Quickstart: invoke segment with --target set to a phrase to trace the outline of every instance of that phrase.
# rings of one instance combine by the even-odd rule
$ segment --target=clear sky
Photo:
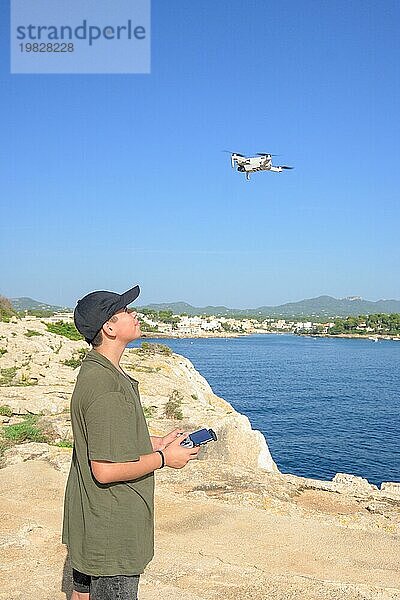
[[[278,304],[324,294],[336,296],[360,295],[367,299],[400,298],[399,264],[400,92],[400,3],[396,0],[310,0],[279,3],[262,0],[204,0],[197,2],[152,0],[152,70],[150,75],[9,75],[9,14],[1,2],[0,187],[1,200],[0,241],[0,293],[9,297],[28,296],[49,303],[74,306],[76,299],[97,288],[122,292],[138,282],[142,288],[141,303],[183,300],[198,306],[210,304],[241,308]],[[280,154],[276,162],[296,167],[281,174],[255,173],[249,182],[231,168],[225,149],[249,154],[263,151]]]

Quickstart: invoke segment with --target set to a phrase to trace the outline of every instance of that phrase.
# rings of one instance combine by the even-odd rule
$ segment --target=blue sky
[[[9,297],[28,296],[51,303],[73,306],[79,297],[97,288],[122,292],[138,281],[142,288],[140,303],[182,300],[200,306],[208,304],[244,307],[276,304],[324,294],[340,297],[356,294],[368,299],[400,298],[399,203],[399,137],[400,45],[398,31],[400,4],[396,1],[294,1],[280,2],[228,0],[193,2],[152,0],[152,70],[150,75],[10,75],[8,13],[1,8],[0,185],[1,202],[0,241],[1,256],[0,293]],[[267,151],[278,154],[277,163],[293,165],[295,169],[282,174],[256,173],[249,182],[231,169],[226,149],[247,153]]]

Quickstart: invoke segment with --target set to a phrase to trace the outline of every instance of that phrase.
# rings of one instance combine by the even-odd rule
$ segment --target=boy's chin
[[[131,339],[128,341],[133,341],[140,338],[142,335],[142,333],[140,329],[139,329],[136,333],[132,335]]]

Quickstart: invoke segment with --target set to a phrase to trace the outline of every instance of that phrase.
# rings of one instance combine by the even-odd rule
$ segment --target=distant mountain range
[[[292,317],[341,317],[382,313],[400,313],[400,300],[380,300],[375,302],[364,300],[360,297],[355,296],[339,299],[329,296],[320,296],[318,297],[275,306],[263,306],[256,308],[240,309],[228,308],[224,306],[215,306],[195,307],[185,302],[152,304],[147,305],[137,308],[146,308],[158,311],[163,310],[170,310],[175,314],[185,313],[192,316],[205,314],[210,315],[231,317],[258,316],[287,318]],[[27,297],[10,299],[14,308],[19,311],[28,310],[47,310],[55,312],[71,311],[71,308],[56,306],[37,301]]]
[[[203,314],[219,316],[246,316],[297,317],[341,317],[381,313],[400,313],[400,300],[380,300],[375,302],[364,300],[360,297],[355,296],[339,299],[328,296],[320,296],[318,297],[275,306],[262,306],[257,308],[241,309],[236,309],[218,306],[195,307],[185,302],[173,303],[151,304],[142,307],[157,310],[172,310],[174,314],[199,315]]]

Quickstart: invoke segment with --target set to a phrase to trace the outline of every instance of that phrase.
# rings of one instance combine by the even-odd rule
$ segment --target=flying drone
[[[234,151],[231,155],[231,165],[233,169],[237,164],[237,171],[245,173],[246,177],[246,181],[250,179],[250,174],[259,171],[271,171],[280,173],[284,170],[289,170],[294,168],[292,167],[284,165],[283,166],[273,165],[272,160],[273,155],[269,153],[257,153],[256,156],[248,157]]]

